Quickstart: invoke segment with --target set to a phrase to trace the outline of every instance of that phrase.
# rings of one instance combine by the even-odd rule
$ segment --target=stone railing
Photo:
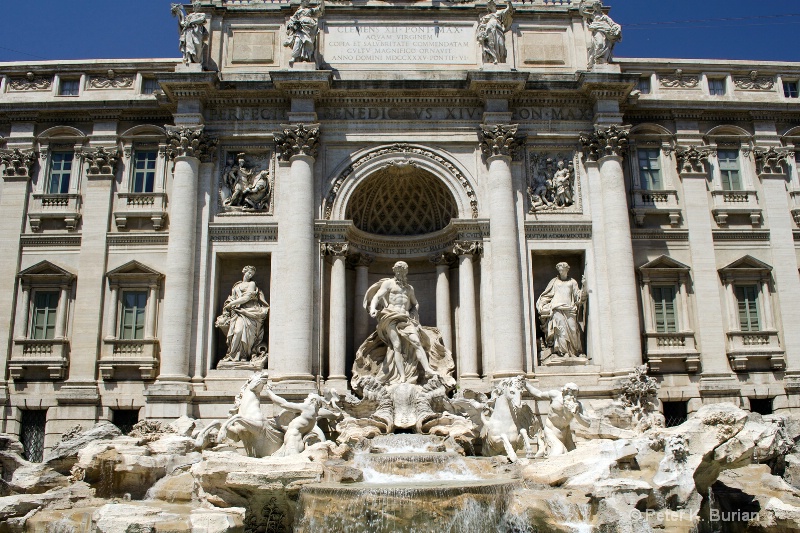
[[[751,224],[755,226],[761,223],[762,214],[762,210],[758,202],[758,197],[756,191],[748,190],[726,191],[728,190],[714,190],[711,192],[713,201],[712,211],[716,221],[719,226],[726,226],[730,215],[743,215],[749,217]]]
[[[63,220],[68,230],[72,231],[76,229],[77,223],[80,218],[81,198],[80,194],[39,194],[33,194],[33,200],[29,210],[29,218],[31,229],[35,232],[40,231],[42,220],[47,219]]]
[[[777,331],[743,332],[727,332],[728,344],[728,354],[733,370],[740,372],[758,370],[781,370],[785,368],[785,362],[784,351],[780,343]]]
[[[681,218],[681,210],[678,201],[678,195],[676,190],[649,190],[637,189],[633,191],[633,205],[632,210],[637,225],[643,225],[646,216],[651,215],[668,215],[672,227],[679,226]]]
[[[15,339],[9,363],[9,371],[13,379],[33,379],[45,377],[52,379],[63,379],[68,365],[68,355],[69,341],[65,339],[49,339],[45,340],[23,339]]]
[[[694,373],[700,371],[700,355],[696,347],[694,332],[665,333],[649,332],[645,333],[645,350],[650,370],[655,373],[680,372]]]
[[[118,196],[117,206],[114,212],[115,222],[118,228],[122,229],[126,227],[128,219],[133,218],[150,218],[156,231],[163,228],[166,215],[166,194],[162,192],[154,193],[140,193],[120,192]]]
[[[133,375],[136,379],[149,380],[156,378],[158,364],[159,341],[155,339],[129,340],[106,338],[104,342],[102,356],[97,365],[104,380],[119,379]]]

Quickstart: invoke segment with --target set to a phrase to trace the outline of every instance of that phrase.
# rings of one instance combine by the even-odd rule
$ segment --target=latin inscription
[[[324,38],[324,57],[328,63],[389,64],[424,64],[439,65],[454,64],[459,65],[474,64],[476,60],[474,38],[472,25],[461,26],[417,23],[413,24],[380,24],[360,23],[344,25],[336,25],[329,23]]]

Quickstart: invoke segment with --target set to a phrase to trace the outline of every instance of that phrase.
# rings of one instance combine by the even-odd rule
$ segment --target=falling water
[[[589,503],[577,503],[571,502],[562,496],[557,496],[547,500],[547,504],[553,516],[559,521],[560,525],[569,528],[574,533],[591,533],[594,529],[590,522],[591,518],[591,511]]]

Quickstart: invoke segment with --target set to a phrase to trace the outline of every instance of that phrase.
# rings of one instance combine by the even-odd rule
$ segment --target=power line
[[[39,59],[46,60],[48,59],[37,55],[31,54],[21,51],[5,47],[0,46],[0,49],[20,54]]]

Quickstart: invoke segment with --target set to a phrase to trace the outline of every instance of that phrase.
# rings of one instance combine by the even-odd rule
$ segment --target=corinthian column
[[[176,391],[185,389],[188,394],[190,351],[191,318],[194,305],[195,284],[194,265],[196,238],[196,225],[199,170],[201,160],[210,156],[216,145],[216,140],[211,139],[204,131],[204,126],[184,127],[167,126],[170,156],[174,162],[172,191],[170,195],[169,236],[167,252],[163,317],[164,327],[161,343],[161,366],[157,384],[186,383],[186,387],[176,386]]]
[[[280,351],[270,356],[270,369],[275,380],[313,380],[313,364],[314,306],[313,291],[317,257],[314,233],[315,204],[314,197],[314,165],[318,147],[319,125],[285,125],[283,131],[274,133],[278,158],[290,163],[288,182],[281,185],[286,188],[283,201],[287,204],[281,207],[279,238],[280,247],[277,256],[278,269],[274,271],[273,281],[281,292],[281,308],[275,311],[279,314],[280,330],[273,333],[281,336]]]
[[[518,125],[481,125],[479,131],[482,151],[488,167],[488,195],[490,215],[492,299],[491,310],[495,349],[495,366],[492,374],[495,379],[519,374],[524,371],[524,332],[523,321],[521,259],[515,194],[511,172],[512,153],[524,142],[525,136],[518,133]]]
[[[622,165],[622,157],[628,146],[628,129],[613,125],[608,127],[597,127],[593,133],[580,135],[587,166],[597,165],[600,174],[606,261],[608,287],[612,303],[613,317],[611,321],[613,366],[615,372],[625,372],[641,364],[642,360],[639,321],[639,310],[628,204]]]
[[[480,255],[482,250],[482,243],[465,241],[455,242],[453,252],[458,256],[459,268],[459,331],[457,348],[459,376],[461,380],[479,378],[478,355],[477,321],[473,258]]]
[[[322,255],[331,257],[332,261],[329,292],[330,292],[329,321],[329,372],[328,379],[329,383],[339,381],[346,386],[346,341],[347,337],[346,324],[346,267],[345,263],[348,250],[348,243],[325,243],[321,245]]]

